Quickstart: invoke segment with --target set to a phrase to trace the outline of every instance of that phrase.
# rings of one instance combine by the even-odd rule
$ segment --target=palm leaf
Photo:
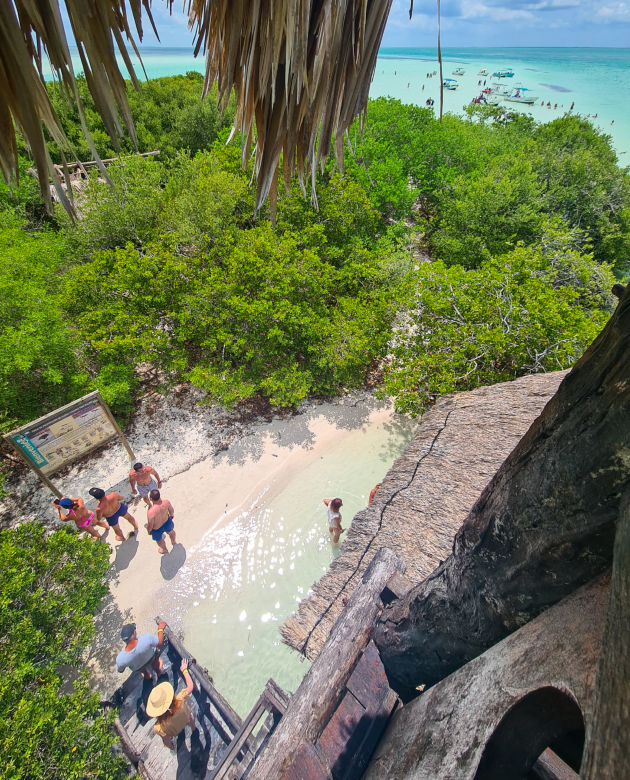
[[[195,38],[195,53],[204,52],[206,60],[205,93],[217,79],[220,105],[225,108],[234,88],[238,100],[234,131],[241,133],[243,163],[248,160],[250,144],[255,142],[256,206],[260,207],[277,181],[279,162],[283,159],[283,176],[286,186],[296,170],[303,190],[309,173],[314,184],[316,167],[324,165],[333,137],[338,139],[334,149],[341,167],[343,148],[341,139],[355,117],[365,111],[377,55],[392,0],[188,0],[186,8]],[[64,87],[68,98],[77,102],[83,128],[95,161],[99,158],[87,132],[57,0],[0,0],[0,169],[7,180],[17,173],[17,149],[14,124],[30,147],[39,176],[45,201],[50,207],[49,176],[53,180],[65,205],[69,208],[46,149],[44,128],[62,148],[69,146],[41,79],[43,51],[50,61],[54,75]],[[119,50],[134,84],[138,83],[127,51],[127,42],[135,51],[126,0],[64,0],[89,90],[114,144],[125,126],[135,143],[135,133],[122,75],[115,57]],[[128,0],[137,36],[142,40],[142,9],[151,20],[150,0]]]

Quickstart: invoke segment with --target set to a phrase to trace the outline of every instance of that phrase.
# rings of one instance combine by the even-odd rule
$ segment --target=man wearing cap
[[[148,522],[147,527],[147,531],[158,544],[158,551],[162,554],[169,553],[164,539],[164,534],[167,533],[174,547],[176,543],[176,535],[173,522],[174,514],[174,509],[170,501],[161,498],[160,492],[155,488],[150,494],[152,504],[147,513]]]
[[[137,493],[141,496],[149,508],[152,504],[149,495],[150,491],[161,488],[162,484],[161,480],[156,470],[150,466],[146,466],[141,463],[135,463],[129,474],[129,481],[133,495]]]
[[[137,532],[138,530],[138,524],[135,519],[129,512],[128,507],[122,502],[124,497],[117,493],[113,492],[106,495],[104,490],[100,488],[91,488],[88,493],[99,502],[96,509],[96,517],[99,522],[103,517],[108,525],[114,530],[117,541],[124,541],[125,537],[119,525],[119,518],[123,517],[129,521]]]
[[[121,632],[121,638],[126,647],[117,655],[116,662],[118,672],[122,673],[127,667],[134,671],[140,671],[144,679],[152,679],[152,668],[158,676],[162,670],[162,661],[160,657],[161,648],[163,644],[165,622],[160,622],[158,626],[158,636],[147,634],[137,637],[136,626],[132,623],[124,625]]]
[[[186,701],[193,692],[193,683],[188,668],[188,661],[183,659],[180,667],[186,683],[186,688],[175,696],[173,686],[168,682],[163,682],[151,690],[146,707],[146,712],[149,717],[156,717],[157,721],[154,726],[154,732],[161,737],[165,746],[170,749],[176,749],[173,740],[188,724],[193,731],[197,728],[194,717]]]

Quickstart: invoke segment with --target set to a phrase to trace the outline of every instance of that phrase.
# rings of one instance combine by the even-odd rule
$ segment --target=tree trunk
[[[457,534],[451,557],[405,597],[384,611],[373,636],[393,686],[405,699],[414,696],[416,687],[436,683],[609,567],[622,488],[630,478],[630,359],[630,284],[608,324],[561,384],[557,392],[482,493]]]
[[[630,490],[626,490],[619,518],[615,542],[613,566],[608,609],[596,682],[592,716],[588,724],[584,757],[580,776],[585,780],[617,780],[630,777],[630,646],[627,629],[630,625]]]

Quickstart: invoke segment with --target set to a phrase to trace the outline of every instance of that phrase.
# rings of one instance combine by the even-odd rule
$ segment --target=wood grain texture
[[[615,543],[610,595],[603,643],[599,661],[592,720],[588,729],[583,763],[581,773],[582,780],[613,780],[630,777],[630,641],[629,637],[630,617],[630,489],[626,489],[618,523]]]
[[[388,472],[372,504],[355,516],[341,551],[326,574],[313,587],[312,595],[301,602],[298,612],[287,620],[280,630],[286,643],[314,661],[343,607],[343,600],[350,596],[379,547],[388,547],[404,558],[407,568],[405,576],[415,584],[425,579],[451,552],[454,537],[481,492],[556,391],[566,371],[532,376],[443,398],[423,417],[414,440]]]
[[[598,657],[602,639],[610,578],[604,574],[547,611],[400,709],[395,714],[368,767],[364,780],[474,780],[486,745],[505,716],[531,692],[552,688],[567,695],[576,702],[587,721],[593,695]]]

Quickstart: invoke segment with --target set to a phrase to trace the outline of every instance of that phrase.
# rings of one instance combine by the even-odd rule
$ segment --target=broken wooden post
[[[617,528],[608,608],[596,679],[592,717],[588,719],[584,757],[580,775],[583,780],[614,780],[630,777],[630,646],[627,629],[630,625],[630,487],[625,491]]]
[[[249,780],[278,780],[290,766],[305,743],[315,741],[330,718],[338,702],[339,695],[359,657],[369,641],[373,626],[382,607],[380,595],[389,580],[396,571],[404,573],[405,565],[401,558],[385,547],[377,553],[363,576],[361,583],[350,597],[348,604],[335,624],[324,646],[296,692],[291,698],[285,713],[265,749],[256,762],[249,776]]]
[[[435,684],[600,573],[610,566],[622,487],[630,478],[630,288],[629,284],[607,325],[561,384],[557,392],[482,493],[457,534],[451,556],[423,582],[384,611],[373,635],[392,685],[404,699],[415,696],[417,686]]]

